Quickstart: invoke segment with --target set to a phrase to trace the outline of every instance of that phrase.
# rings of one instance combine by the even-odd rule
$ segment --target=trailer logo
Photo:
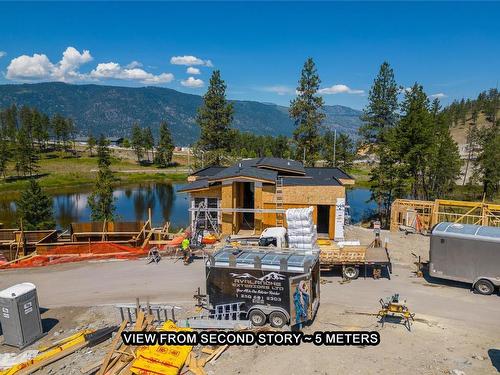
[[[263,281],[280,281],[285,279],[285,276],[275,272],[270,273],[258,278],[248,273],[240,274],[235,273],[231,273],[231,276],[235,278],[242,279],[253,279]]]

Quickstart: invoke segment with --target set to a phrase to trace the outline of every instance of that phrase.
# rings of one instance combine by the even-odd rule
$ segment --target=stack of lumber
[[[107,352],[103,360],[89,366],[82,370],[82,374],[95,374],[97,370],[97,375],[125,375],[138,374],[142,375],[157,374],[178,374],[190,357],[192,348],[191,346],[177,346],[161,345],[143,346],[135,347],[124,344],[121,338],[121,334],[127,327],[128,321],[124,319],[116,335],[108,346]],[[136,322],[130,329],[132,331],[155,331],[156,329],[153,324],[155,318],[150,314],[145,314],[142,310],[138,310]],[[168,321],[159,329],[162,331],[167,331],[192,330],[189,328],[178,328],[172,321]],[[201,371],[196,374],[203,374]]]
[[[94,374],[98,368],[97,374],[100,375],[131,374],[130,368],[132,363],[132,360],[136,358],[134,347],[123,344],[121,337],[121,333],[124,331],[128,324],[128,320],[124,320],[121,324],[116,334],[108,347],[108,350],[103,360],[95,363],[81,370],[82,374]],[[156,329],[152,324],[154,317],[151,315],[146,316],[143,311],[140,310],[137,315],[137,319],[133,329],[135,331],[148,331]]]
[[[362,263],[365,261],[366,253],[366,246],[346,246],[342,248],[335,246],[320,246],[320,263],[325,265],[332,264],[357,263]]]

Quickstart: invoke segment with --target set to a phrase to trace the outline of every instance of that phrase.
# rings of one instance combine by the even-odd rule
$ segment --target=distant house
[[[354,179],[339,168],[305,168],[301,162],[285,159],[266,157],[243,160],[229,167],[212,166],[196,171],[188,177],[188,184],[181,188],[181,192],[189,193],[192,212],[191,220],[194,220],[195,209],[202,203],[210,209],[209,213],[223,234],[236,234],[242,229],[250,229],[258,233],[266,228],[284,224],[284,215],[278,210],[314,206],[313,218],[321,237],[335,238],[336,214],[338,205],[343,210],[346,193],[345,185],[354,184]]]
[[[106,137],[107,142],[108,141],[110,146],[121,146],[125,138],[121,137]],[[78,136],[74,138],[74,142],[76,142],[82,145],[87,145],[88,143],[88,136]]]
[[[124,138],[122,137],[107,137],[106,139],[112,147],[113,146],[121,146],[123,144]]]

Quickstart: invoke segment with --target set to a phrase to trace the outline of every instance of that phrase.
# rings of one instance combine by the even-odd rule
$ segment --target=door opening
[[[243,208],[254,209],[254,182],[243,182],[243,190],[242,188],[243,195],[242,204]],[[241,229],[254,229],[254,212],[244,212],[241,216]]]
[[[318,205],[317,208],[318,212],[317,213],[317,229],[318,235],[324,237],[324,236],[328,237],[329,228],[330,212],[330,206],[326,205]]]

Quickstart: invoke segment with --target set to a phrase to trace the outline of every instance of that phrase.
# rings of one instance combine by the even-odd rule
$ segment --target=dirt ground
[[[382,232],[382,240],[389,237],[388,248],[394,265],[392,277],[378,280],[360,278],[343,284],[339,272],[322,273],[321,305],[313,323],[303,330],[308,333],[324,330],[378,330],[381,336],[381,345],[374,347],[317,347],[311,344],[303,344],[297,347],[231,347],[212,365],[207,365],[205,369],[209,374],[396,374],[405,372],[411,374],[496,374],[500,369],[500,299],[499,295],[483,296],[471,293],[468,285],[414,277],[413,252],[427,260],[429,237]],[[198,286],[204,287],[204,267],[201,259],[185,267],[181,262],[165,258],[158,264],[146,265],[143,260],[67,264],[27,270],[0,271],[0,290],[17,283],[29,281],[37,286],[44,327],[48,334],[34,346],[57,340],[84,328],[99,328],[121,322],[118,312],[112,305],[116,303],[134,303],[135,298],[177,305],[183,308],[182,316],[188,316],[194,312],[193,294]],[[411,332],[396,321],[387,322],[383,328],[375,316],[380,306],[378,300],[399,292],[416,316]],[[95,347],[84,349],[41,370],[39,374],[81,374],[80,369],[104,357],[106,342]],[[362,243],[369,243],[373,238],[372,230],[349,226],[347,233],[348,239],[360,239]],[[17,352],[13,348],[0,345],[0,353]]]

